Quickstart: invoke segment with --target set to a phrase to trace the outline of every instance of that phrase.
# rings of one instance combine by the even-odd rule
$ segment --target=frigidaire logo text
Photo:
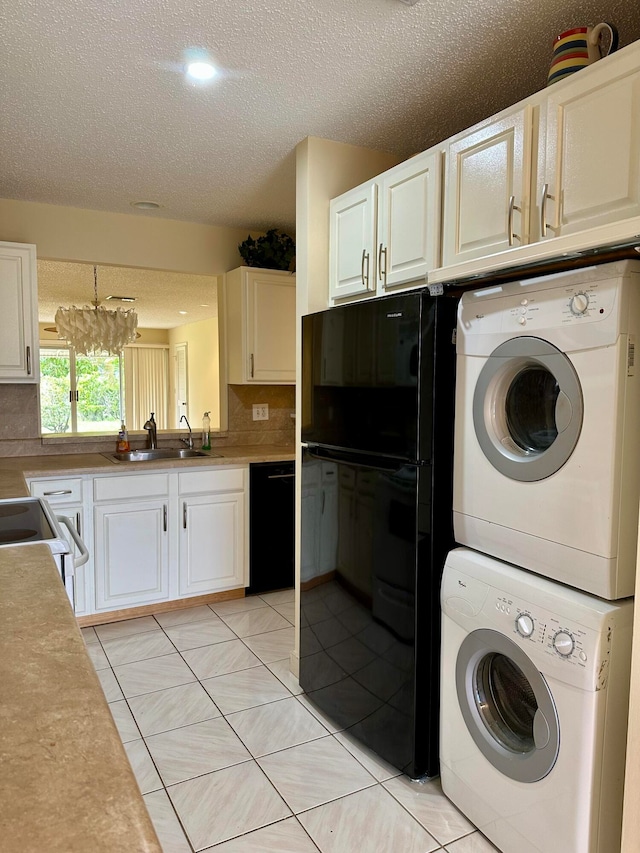
[[[394,318],[402,317],[404,313],[400,312],[395,312],[391,313],[388,313],[386,316],[391,319]]]

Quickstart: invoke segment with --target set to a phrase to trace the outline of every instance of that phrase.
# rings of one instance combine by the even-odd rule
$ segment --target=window
[[[41,433],[113,433],[118,431],[122,418],[130,430],[141,430],[152,410],[159,429],[168,429],[168,348],[164,346],[127,346],[122,357],[111,355],[77,355],[72,347],[42,342],[40,348],[41,390]]]
[[[40,356],[41,384],[40,388],[41,404],[41,433],[66,433],[111,432],[117,431],[121,422],[120,381],[122,366],[120,357],[109,355],[76,355],[72,348],[65,346],[49,346],[41,345]]]

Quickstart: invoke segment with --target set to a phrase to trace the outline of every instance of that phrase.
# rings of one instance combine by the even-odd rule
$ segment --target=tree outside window
[[[122,360],[120,356],[104,355],[76,356],[74,350],[68,347],[50,347],[42,346],[40,352],[41,386],[41,427],[43,433],[107,432],[118,430],[123,414],[120,407],[120,376],[122,368]]]

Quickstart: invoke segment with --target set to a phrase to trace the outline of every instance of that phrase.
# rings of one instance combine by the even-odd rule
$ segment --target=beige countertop
[[[214,450],[215,455],[179,460],[161,460],[145,462],[118,462],[110,458],[108,453],[58,454],[36,456],[0,457],[0,499],[9,498],[29,494],[23,478],[76,475],[96,473],[113,474],[135,471],[142,472],[155,469],[185,468],[224,465],[240,465],[263,462],[295,460],[295,450],[291,445],[254,445],[250,446],[227,446]]]
[[[0,547],[0,848],[7,853],[109,853],[128,851],[162,853],[109,709],[48,547],[39,543],[13,547]],[[24,478],[103,473],[113,474],[162,468],[186,468],[295,459],[293,447],[264,445],[220,448],[221,456],[139,463],[115,463],[99,453],[50,455],[0,458],[0,499],[29,495]]]
[[[5,853],[110,853],[123,850],[162,853],[95,672],[50,553],[46,545],[33,544],[0,548],[0,764],[0,846]]]

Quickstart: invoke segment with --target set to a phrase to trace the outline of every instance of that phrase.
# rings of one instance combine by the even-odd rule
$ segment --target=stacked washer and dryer
[[[443,791],[503,853],[616,853],[620,843],[640,487],[640,377],[636,368],[635,345],[640,319],[640,262],[623,261],[466,292],[459,305],[453,511],[456,541],[462,545],[447,557],[442,584],[441,774]]]

